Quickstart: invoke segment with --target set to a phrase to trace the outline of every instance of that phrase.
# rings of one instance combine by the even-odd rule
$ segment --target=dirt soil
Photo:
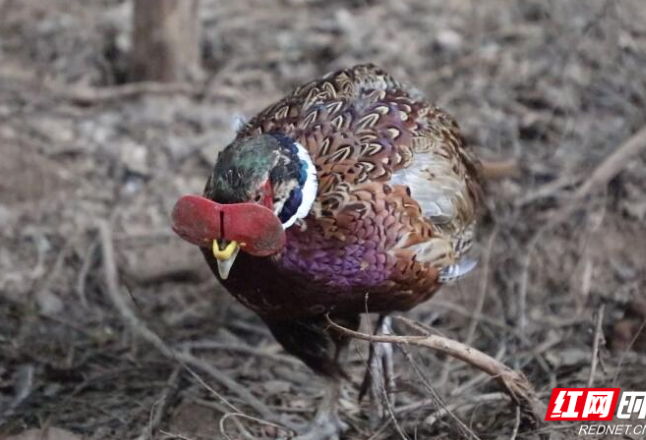
[[[467,343],[524,372],[545,404],[555,386],[614,386],[629,390],[646,390],[646,339],[644,335],[646,271],[646,156],[632,157],[607,184],[578,201],[573,196],[601,163],[646,124],[646,10],[642,0],[491,1],[261,0],[203,0],[205,79],[188,87],[143,90],[126,84],[132,4],[119,0],[0,0],[0,438],[40,438],[27,428],[55,427],[55,435],[67,439],[156,439],[285,438],[285,431],[269,419],[301,423],[312,418],[322,385],[308,369],[284,353],[258,319],[221,290],[196,249],[172,235],[168,214],[180,194],[200,193],[218,151],[233,138],[233,123],[239,115],[251,116],[295,86],[334,69],[371,61],[414,85],[457,118],[467,139],[483,159],[517,161],[516,173],[488,182],[487,205],[477,237],[479,265],[475,273],[407,315],[441,334]],[[397,351],[397,401],[385,423],[371,418],[372,402],[357,403],[357,386],[364,370],[366,345],[357,342],[347,366],[353,382],[345,385],[341,416],[351,427],[343,439],[573,438],[580,425],[558,421],[532,426],[501,393],[495,381],[467,365],[425,349],[408,349],[408,357]],[[594,340],[600,340],[599,363],[592,369]],[[120,313],[108,292],[118,291],[123,305]],[[155,337],[142,338],[134,323]],[[186,357],[169,355],[169,346]]]

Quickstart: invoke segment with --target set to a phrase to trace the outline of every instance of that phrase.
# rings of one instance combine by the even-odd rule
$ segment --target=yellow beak
[[[233,241],[229,242],[222,250],[217,240],[214,240],[212,250],[213,254],[217,261],[219,274],[222,279],[227,279],[231,268],[239,251],[240,247],[237,242]]]

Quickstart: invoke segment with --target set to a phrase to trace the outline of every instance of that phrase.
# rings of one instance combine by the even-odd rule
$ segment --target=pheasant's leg
[[[349,339],[344,335],[330,329],[325,317],[320,316],[296,320],[284,321],[266,320],[267,324],[275,337],[288,352],[298,357],[315,372],[325,379],[325,394],[313,421],[305,432],[293,440],[339,440],[341,433],[348,427],[339,418],[337,408],[341,390],[341,380],[348,377],[341,366],[342,357],[347,350]],[[342,317],[336,316],[331,319],[345,327],[355,330],[359,328],[359,315]]]
[[[342,433],[348,429],[348,425],[341,420],[338,414],[338,406],[341,390],[341,381],[336,379],[327,379],[326,383],[324,396],[319,406],[314,419],[305,433],[294,438],[293,440],[339,440]]]
[[[392,344],[386,343],[378,343],[376,342],[371,344],[369,355],[367,370],[360,391],[360,400],[370,387],[371,392],[371,396],[376,407],[376,411],[371,414],[372,424],[378,424],[380,420],[387,416],[386,409],[384,403],[394,404],[394,392],[396,387],[394,371],[393,354]],[[380,314],[375,331],[375,335],[388,335],[392,334],[391,327],[391,318]]]

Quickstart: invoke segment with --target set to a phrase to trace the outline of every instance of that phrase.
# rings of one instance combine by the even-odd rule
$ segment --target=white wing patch
[[[436,224],[442,224],[450,222],[456,216],[456,200],[465,191],[464,184],[458,179],[454,178],[450,163],[440,159],[435,154],[416,154],[416,159],[410,167],[401,169],[394,173],[391,179],[392,184],[409,186],[413,198],[420,204],[424,216],[430,219]]]
[[[391,184],[407,186],[411,190],[411,195],[420,205],[423,215],[434,224],[437,236],[427,241],[407,248],[415,252],[418,261],[432,263],[439,271],[439,282],[444,283],[453,282],[463,277],[476,267],[477,260],[464,256],[471,248],[474,224],[467,225],[461,229],[455,229],[460,206],[464,206],[468,192],[464,180],[456,177],[451,161],[438,154],[425,152],[416,154],[414,162],[408,168],[400,169],[392,175]]]

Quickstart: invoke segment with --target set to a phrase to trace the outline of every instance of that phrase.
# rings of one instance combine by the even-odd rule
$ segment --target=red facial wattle
[[[281,250],[285,242],[285,234],[281,221],[271,210],[264,206],[252,203],[220,204],[201,196],[189,195],[181,197],[174,207],[172,215],[173,222],[172,227],[175,232],[186,241],[202,247],[212,247],[214,241],[224,239],[237,242],[243,252],[256,256],[268,256],[276,253]]]
[[[273,188],[270,181],[268,179],[262,187],[262,197],[261,204],[269,209],[273,209]]]

